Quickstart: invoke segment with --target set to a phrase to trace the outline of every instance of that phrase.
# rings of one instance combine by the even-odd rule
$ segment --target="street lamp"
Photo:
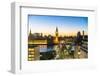
[[[78,58],[80,58],[81,53],[82,52],[78,51]]]

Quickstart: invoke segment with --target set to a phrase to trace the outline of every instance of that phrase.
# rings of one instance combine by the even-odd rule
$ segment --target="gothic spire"
[[[31,30],[30,28],[30,33],[29,33],[31,36],[32,32],[31,34]]]
[[[56,27],[56,32],[58,32],[58,27]]]

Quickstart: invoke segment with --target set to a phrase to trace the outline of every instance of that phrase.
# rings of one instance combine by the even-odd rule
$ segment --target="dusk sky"
[[[49,34],[54,35],[55,33],[56,27],[58,27],[59,35],[65,36],[66,34],[66,36],[70,35],[74,35],[79,31],[83,31],[83,29],[86,33],[87,35],[88,29],[88,17],[84,17],[72,16],[45,16],[39,15],[41,16],[37,15],[29,15],[28,18],[29,23],[28,21],[29,25],[28,23],[29,27],[29,31],[31,28],[32,33],[43,33],[44,35],[48,35]]]

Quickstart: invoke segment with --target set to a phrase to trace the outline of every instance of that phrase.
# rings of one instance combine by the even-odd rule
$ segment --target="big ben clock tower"
[[[54,41],[56,44],[59,43],[58,36],[58,28],[56,26],[55,37],[55,41]]]

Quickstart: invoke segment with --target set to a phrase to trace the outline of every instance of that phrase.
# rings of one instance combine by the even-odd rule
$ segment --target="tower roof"
[[[58,32],[58,27],[56,27],[56,32]]]

